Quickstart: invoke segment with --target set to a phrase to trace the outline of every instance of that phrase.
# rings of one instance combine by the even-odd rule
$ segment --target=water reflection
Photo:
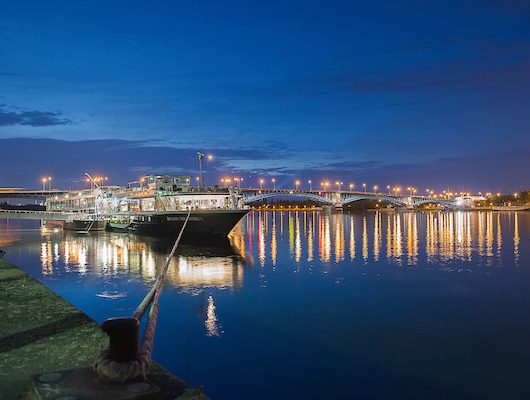
[[[218,318],[215,312],[216,307],[215,306],[213,296],[209,295],[208,298],[207,313],[206,315],[207,317],[205,321],[206,332],[207,336],[221,336],[221,330],[220,326],[218,322]]]
[[[314,262],[315,258],[325,264],[350,262],[354,265],[367,265],[373,262],[382,262],[402,266],[413,266],[422,263],[441,265],[459,261],[489,266],[519,265],[521,254],[521,220],[527,230],[530,214],[483,212],[369,212],[362,214],[328,214],[317,212],[261,212],[253,212],[232,231],[230,239],[206,248],[182,245],[171,262],[168,277],[169,284],[188,290],[202,290],[206,288],[226,288],[243,286],[243,267],[257,265],[263,268],[286,268],[285,261],[295,266]],[[172,246],[172,242],[132,235],[107,233],[83,235],[51,230],[41,227],[39,241],[22,244],[18,241],[24,230],[5,229],[0,232],[1,243],[14,243],[18,246],[38,246],[35,250],[39,255],[42,276],[51,276],[63,271],[83,275],[88,273],[105,276],[133,274],[147,281],[151,281],[164,264],[166,255]],[[266,281],[264,275],[261,283],[265,286]]]
[[[283,242],[288,250],[289,258],[296,264],[314,260],[316,247],[321,263],[343,263],[347,252],[351,261],[359,261],[364,264],[380,261],[382,254],[386,256],[387,262],[398,265],[416,265],[423,259],[429,263],[449,263],[456,260],[470,262],[476,257],[486,265],[501,265],[503,256],[503,238],[505,226],[504,218],[513,218],[513,261],[518,264],[520,248],[518,214],[487,212],[370,212],[362,214],[327,214],[316,212],[271,212],[259,211],[245,223],[249,226],[241,231],[252,232],[253,219],[258,221],[258,251],[260,263],[263,267],[269,256],[275,268]],[[249,236],[246,252],[252,254],[252,243]],[[238,232],[232,235],[233,239],[241,243]],[[285,236],[282,228],[286,227]],[[268,242],[271,248],[267,250]]]
[[[65,272],[75,272],[83,275],[89,272],[94,275],[107,276],[134,274],[147,281],[152,280],[164,265],[172,243],[166,240],[152,239],[126,234],[96,234],[82,235],[71,233],[50,234],[43,227],[40,248],[40,262],[43,276],[62,272],[58,264],[64,265]],[[213,287],[224,288],[241,286],[243,281],[243,260],[230,242],[226,240],[213,246],[199,248],[185,245],[180,246],[175,257],[171,261],[165,281],[172,285],[184,289],[196,290]],[[244,249],[244,239],[237,234],[235,243]]]

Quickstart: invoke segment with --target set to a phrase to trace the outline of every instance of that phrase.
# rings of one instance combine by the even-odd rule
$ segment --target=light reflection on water
[[[203,247],[182,245],[171,262],[161,303],[155,359],[195,385],[204,385],[211,397],[268,398],[277,394],[276,385],[285,397],[323,398],[362,395],[366,398],[432,398],[482,398],[512,391],[512,398],[524,398],[521,394],[530,392],[528,385],[504,376],[530,372],[522,362],[530,357],[526,340],[530,333],[530,275],[527,270],[530,254],[530,213],[460,212],[369,212],[357,214],[326,214],[318,212],[261,212],[250,213],[231,233],[229,240]],[[0,247],[8,250],[7,257],[100,322],[109,316],[129,315],[149,288],[172,246],[172,241],[118,233],[78,234],[47,229],[30,222],[0,222]],[[504,359],[502,368],[482,359],[487,357]],[[264,375],[275,384],[265,387],[259,385]],[[238,377],[221,372],[238,369]],[[506,343],[496,354],[497,342]]]
[[[417,265],[421,254],[425,254],[429,263],[447,262],[456,260],[471,261],[473,256],[478,256],[479,264],[490,265],[495,261],[501,262],[503,239],[501,218],[505,218],[511,229],[505,232],[514,242],[513,261],[517,266],[520,240],[518,230],[520,213],[506,213],[480,212],[437,212],[415,213],[375,212],[364,215],[332,215],[315,212],[263,212],[254,212],[245,228],[248,235],[253,235],[257,224],[258,252],[259,265],[263,266],[270,257],[272,265],[276,265],[278,241],[276,227],[279,223],[282,235],[284,222],[288,225],[287,229],[289,253],[295,263],[300,263],[304,257],[307,261],[313,261],[314,232],[318,233],[316,240],[320,260],[325,263],[333,262],[338,263],[343,261],[347,251],[350,260],[354,260],[360,255],[365,263],[369,261],[378,261],[383,253],[389,261],[397,265]],[[236,230],[231,236],[233,240],[240,244],[239,248],[251,254],[251,249],[244,249],[244,241],[241,230]],[[266,247],[270,242],[270,250]]]

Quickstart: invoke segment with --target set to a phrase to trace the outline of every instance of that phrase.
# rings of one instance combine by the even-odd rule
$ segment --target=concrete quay
[[[149,380],[159,391],[150,397],[115,388],[110,397],[105,396],[101,393],[94,395],[89,384],[83,396],[75,397],[65,397],[72,393],[37,389],[40,385],[44,388],[57,387],[44,382],[61,375],[54,372],[63,371],[64,376],[72,375],[71,371],[82,371],[73,382],[79,387],[79,379],[85,379],[81,376],[93,374],[91,366],[102,348],[108,346],[108,338],[95,321],[18,268],[0,258],[0,400],[32,399],[77,398],[117,398],[123,399],[142,398],[175,399],[206,399],[201,390],[193,389],[162,367],[155,365],[149,375]]]

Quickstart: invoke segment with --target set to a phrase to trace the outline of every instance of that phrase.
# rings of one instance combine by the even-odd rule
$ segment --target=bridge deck
[[[71,221],[75,217],[80,218],[80,215],[77,213],[66,212],[48,211],[40,211],[18,210],[0,210],[0,218],[7,219],[16,219],[39,220],[69,221]]]

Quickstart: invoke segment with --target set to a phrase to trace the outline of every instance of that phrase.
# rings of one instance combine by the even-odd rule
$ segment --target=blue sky
[[[58,186],[78,186],[85,171],[105,173],[117,184],[136,179],[142,172],[196,173],[196,165],[191,158],[197,149],[214,153],[216,157],[207,167],[207,179],[212,183],[224,175],[243,175],[249,183],[268,175],[287,187],[295,178],[388,185],[395,184],[482,191],[517,190],[530,186],[528,175],[530,140],[530,3],[521,1],[485,1],[323,2],[238,2],[32,1],[3,3],[0,18],[0,148],[10,155],[0,159],[0,186],[37,187],[41,175],[53,175]]]

